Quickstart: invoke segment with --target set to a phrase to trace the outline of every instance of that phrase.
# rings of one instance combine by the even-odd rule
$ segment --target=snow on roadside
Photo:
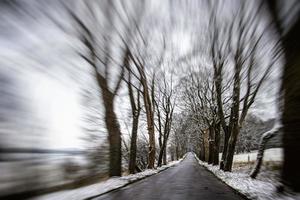
[[[250,199],[263,200],[300,200],[300,195],[284,194],[278,194],[276,191],[276,183],[275,183],[270,180],[271,181],[263,181],[250,178],[248,174],[242,173],[229,172],[225,172],[219,169],[219,166],[213,166],[199,160],[196,155],[194,155],[197,160],[198,160],[199,164],[205,167],[220,179],[228,185],[245,196]]]
[[[128,184],[144,178],[158,173],[168,168],[177,164],[182,161],[183,158],[179,160],[171,162],[168,164],[156,169],[148,169],[142,172],[121,177],[114,177],[102,182],[83,187],[82,187],[75,189],[65,190],[51,193],[32,198],[30,199],[33,200],[68,200],[72,199],[73,200],[80,200],[88,198],[94,196],[99,195],[124,186]]]

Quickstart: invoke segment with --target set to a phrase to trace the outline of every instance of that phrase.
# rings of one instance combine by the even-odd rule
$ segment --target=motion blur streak
[[[279,0],[271,1],[255,0],[251,1],[233,0],[220,1],[198,0],[185,1],[181,0],[89,0],[67,1],[51,0],[0,0],[0,199],[21,199],[63,190],[78,188],[103,181],[110,177],[121,176],[159,167],[180,158],[188,152],[195,152],[199,159],[213,165],[220,165],[221,170],[233,172],[246,168],[242,173],[252,173],[250,177],[281,182],[277,188],[280,193],[287,188],[300,192],[299,152],[299,93],[299,48],[299,2],[295,0],[287,1]],[[284,156],[270,164],[275,170],[269,170],[264,177],[258,175],[260,170],[266,170],[266,162],[262,160],[264,148],[282,148]],[[246,165],[243,160],[238,163],[236,154],[251,152],[258,152],[256,164],[249,157]]]

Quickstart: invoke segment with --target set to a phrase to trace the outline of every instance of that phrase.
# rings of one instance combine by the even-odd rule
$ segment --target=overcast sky
[[[0,125],[0,134],[4,139],[6,145],[21,145],[26,147],[61,148],[80,148],[84,147],[82,139],[85,133],[82,126],[84,126],[83,119],[86,112],[81,91],[85,86],[87,90],[94,90],[96,86],[93,80],[89,75],[88,65],[78,58],[74,50],[74,41],[47,19],[44,14],[57,5],[47,5],[42,0],[40,4],[27,2],[25,6],[30,12],[21,12],[12,7],[3,6],[0,11],[0,90],[1,94],[0,105],[1,120]],[[171,8],[175,17],[170,20],[168,25],[172,30],[168,38],[172,45],[172,51],[177,52],[181,56],[193,50],[195,32],[201,35],[206,29],[201,27],[202,22],[195,24],[195,20],[202,17],[196,16],[191,20],[192,15],[206,11],[201,12],[201,3],[194,2],[188,5],[173,3]],[[264,87],[258,97],[258,102],[251,111],[264,119],[274,118],[277,114],[276,103],[280,72],[277,68],[271,76],[270,84]],[[168,1],[162,2],[158,0],[149,9],[149,13],[157,18],[168,15]],[[124,134],[126,131],[123,122],[127,115],[126,110],[128,104],[127,96],[121,94],[118,100],[117,111]],[[31,8],[31,5],[38,5],[38,7]],[[184,72],[186,68],[178,70]],[[78,73],[86,68],[82,74]],[[206,18],[202,16],[203,21]]]

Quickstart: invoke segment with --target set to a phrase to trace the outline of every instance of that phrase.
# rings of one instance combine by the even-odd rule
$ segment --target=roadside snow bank
[[[103,194],[111,191],[125,186],[129,184],[147,177],[151,176],[179,163],[184,158],[180,159],[181,160],[171,162],[168,164],[156,169],[149,169],[139,173],[126,176],[120,177],[111,178],[105,181],[87,186],[75,189],[59,191],[60,192],[55,192],[43,195],[36,197],[30,199],[35,200],[77,200],[88,199],[92,197],[99,196]]]
[[[278,194],[276,191],[276,184],[279,184],[271,180],[267,181],[263,181],[250,178],[248,174],[244,173],[226,172],[223,171],[219,169],[219,166],[213,166],[199,160],[196,155],[194,155],[197,160],[198,160],[199,164],[205,167],[220,179],[235,190],[244,195],[248,198],[250,199],[261,200],[300,200],[300,195],[286,194]]]

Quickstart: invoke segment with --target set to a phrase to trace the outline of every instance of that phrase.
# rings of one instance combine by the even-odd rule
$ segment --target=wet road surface
[[[142,180],[96,198],[93,200],[203,200],[233,200],[244,199],[233,191],[233,190],[219,180],[203,167],[199,165],[193,154],[190,152],[182,162],[158,174]]]

